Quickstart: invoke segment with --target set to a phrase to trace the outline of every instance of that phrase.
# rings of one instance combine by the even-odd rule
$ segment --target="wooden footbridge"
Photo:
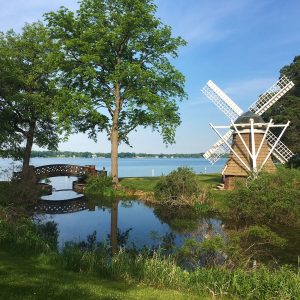
[[[30,176],[34,181],[38,182],[43,179],[50,177],[69,176],[79,177],[83,177],[91,175],[107,175],[107,171],[103,170],[96,170],[95,165],[88,165],[84,166],[65,164],[54,164],[52,165],[46,165],[37,167],[31,166]],[[17,181],[21,180],[21,172],[14,172],[13,176],[13,180]]]

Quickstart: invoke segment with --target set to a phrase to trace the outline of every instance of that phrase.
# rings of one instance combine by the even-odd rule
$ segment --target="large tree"
[[[50,149],[56,149],[59,140],[57,118],[55,113],[58,96],[58,89],[53,79],[56,63],[58,59],[57,52],[53,47],[55,47],[48,35],[48,32],[41,23],[33,23],[24,27],[22,33],[18,34],[11,30],[6,33],[0,33],[0,117],[1,121],[0,136],[0,156],[23,160],[23,166],[22,170],[24,179],[28,176],[30,157],[33,144]]]
[[[47,25],[51,32],[52,36],[58,43],[65,60],[60,73],[63,84],[76,92],[82,93],[86,102],[92,104],[93,110],[88,110],[85,120],[73,118],[79,130],[88,131],[95,135],[95,125],[99,125],[99,119],[102,123],[99,130],[105,129],[111,142],[111,170],[114,183],[118,183],[118,147],[121,142],[129,143],[128,134],[139,126],[145,127],[150,126],[162,134],[163,140],[167,143],[174,142],[175,129],[180,123],[177,101],[185,98],[184,85],[184,76],[172,65],[171,60],[176,57],[179,46],[184,45],[185,41],[179,37],[172,37],[171,27],[165,25],[155,16],[156,8],[152,0],[81,0],[79,10],[75,13],[63,7],[59,11],[46,14]]]
[[[280,76],[285,75],[291,79],[294,82],[295,86],[285,95],[276,103],[272,107],[268,112],[268,116],[273,118],[275,122],[280,123],[284,123],[289,120],[291,121],[290,125],[287,130],[283,137],[283,141],[292,151],[296,153],[300,153],[300,56],[296,56],[291,64],[283,67],[280,71]]]

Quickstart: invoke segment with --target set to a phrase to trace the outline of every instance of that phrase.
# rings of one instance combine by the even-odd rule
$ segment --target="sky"
[[[174,65],[185,75],[188,99],[179,104],[181,118],[182,122],[176,132],[176,144],[167,147],[163,144],[161,136],[150,129],[139,128],[129,136],[132,148],[122,143],[119,148],[119,152],[173,153],[197,153],[206,151],[218,138],[209,125],[210,121],[215,125],[228,125],[228,119],[201,93],[201,89],[210,78],[232,99],[245,111],[256,100],[258,96],[270,87],[279,78],[279,70],[284,66],[291,63],[294,57],[300,54],[300,0],[155,0],[157,7],[157,16],[166,24],[172,27],[174,36],[180,36],[187,41],[188,45],[180,49],[178,58],[174,61]],[[0,0],[0,31],[6,31],[11,28],[20,33],[23,24],[43,19],[43,13],[57,10],[61,5],[75,11],[78,7],[77,1],[69,0],[10,0]],[[84,134],[72,135],[68,141],[59,145],[59,150],[102,152],[110,152],[110,144],[105,134],[99,134],[97,144],[91,140]]]

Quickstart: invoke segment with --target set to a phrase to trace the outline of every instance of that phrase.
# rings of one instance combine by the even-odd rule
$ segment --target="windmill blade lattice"
[[[203,94],[215,104],[230,120],[234,120],[238,118],[243,112],[243,111],[239,106],[235,104],[233,100],[227,95],[213,82],[210,79],[202,89]],[[213,164],[218,161],[221,156],[229,151],[229,149],[225,142],[221,139],[216,143],[206,152],[202,155]],[[232,131],[228,131],[223,137],[228,142],[232,135]]]
[[[230,145],[232,137],[232,132],[230,129],[223,137],[223,139],[221,139],[216,143],[207,151],[204,153],[203,157],[210,161],[211,163],[212,164],[213,164],[220,159],[219,158],[230,150],[224,141],[225,139]]]
[[[238,117],[243,113],[243,110],[236,105],[221,89],[210,80],[209,80],[205,86],[203,87],[201,91],[227,116],[230,120],[234,120]]]
[[[261,115],[269,108],[275,103],[294,86],[294,83],[287,78],[286,76],[283,76],[264,93],[259,97],[257,101],[252,104],[249,108],[249,110],[259,115]]]
[[[283,164],[289,161],[289,159],[293,157],[294,155],[294,154],[285,144],[280,141],[279,141],[274,150],[273,155]],[[269,131],[266,138],[267,138],[267,141],[271,148],[273,146],[277,139],[277,137],[270,131]]]

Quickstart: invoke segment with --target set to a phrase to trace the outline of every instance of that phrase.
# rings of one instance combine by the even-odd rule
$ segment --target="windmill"
[[[275,156],[282,164],[286,162],[295,154],[279,140],[290,123],[274,125],[272,119],[266,124],[260,116],[275,103],[295,85],[283,75],[278,81],[274,84],[264,93],[250,106],[248,112],[244,113],[242,109],[236,104],[218,87],[210,80],[203,88],[202,91],[230,120],[230,125],[226,126],[215,126],[210,124],[220,138],[203,156],[213,164],[224,154],[230,151],[230,155],[226,165],[222,173],[225,177],[225,188],[231,188],[234,177],[248,177],[250,172],[256,174],[260,172],[264,166],[269,171],[276,170],[271,159],[271,154]],[[281,127],[282,131],[278,137],[271,132],[269,128]],[[222,128],[228,128],[229,129],[224,136],[218,131]],[[235,170],[235,172],[230,171],[234,164],[240,171]]]

